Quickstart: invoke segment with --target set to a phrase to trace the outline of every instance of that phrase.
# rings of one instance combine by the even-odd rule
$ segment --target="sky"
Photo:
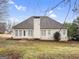
[[[69,6],[70,5],[66,2],[68,0],[65,0],[65,2],[64,2],[55,8],[56,9],[51,10],[51,8],[55,7],[61,0],[9,0],[8,4],[9,2],[9,19],[10,21],[16,23],[14,22],[18,23],[23,21],[32,16],[48,16],[52,18],[53,19],[54,19],[59,22],[63,23],[67,14]],[[78,14],[73,13],[72,8],[73,10],[74,1],[76,0],[71,0],[71,8],[69,13],[69,17],[68,15],[66,22],[72,22],[74,18],[75,19],[78,15]],[[44,11],[48,10],[47,13]],[[79,0],[77,2],[79,5]]]

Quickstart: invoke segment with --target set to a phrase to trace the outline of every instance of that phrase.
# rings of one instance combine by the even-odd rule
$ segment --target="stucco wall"
[[[60,32],[61,38],[62,41],[67,40],[68,40],[67,37],[67,29],[60,29],[62,30],[58,29],[44,29],[46,30],[46,36],[41,36],[42,39],[53,40],[55,39],[53,37],[55,32]],[[50,34],[51,33],[49,36],[48,31],[49,30],[50,30]]]
[[[29,36],[28,34],[28,30],[30,29],[13,29],[13,34],[12,32],[13,38],[33,38],[33,36]],[[22,30],[22,35],[21,37],[19,32],[21,31],[20,30]],[[17,32],[18,36],[14,35],[16,34],[16,30],[18,30],[18,34]],[[24,34],[23,31],[25,31],[25,37],[23,34]],[[30,30],[32,30],[31,28]]]
[[[40,32],[38,32],[38,33],[40,33],[39,38],[43,39],[43,40],[53,40],[54,39],[53,36],[55,32],[57,32],[60,31],[61,39],[62,41],[67,40],[67,29],[62,29],[60,30],[60,29],[43,29],[46,30],[46,35],[44,36],[41,35],[41,31],[42,29],[40,30]],[[28,36],[28,31],[29,29],[15,29],[15,30],[13,30],[13,36],[14,38],[38,38],[38,37],[33,36],[37,34],[34,34],[34,31],[33,31],[33,35],[32,36]],[[18,30],[18,36],[15,36],[15,30]],[[19,32],[20,30],[22,30],[22,36],[19,36],[20,35]],[[24,37],[23,32],[25,30],[25,34],[27,34]],[[50,35],[48,34],[48,32],[50,30]],[[32,29],[33,30],[33,29]],[[36,33],[37,33],[37,32]]]

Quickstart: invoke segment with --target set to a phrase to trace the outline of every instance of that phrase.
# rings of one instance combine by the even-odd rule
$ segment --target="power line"
[[[56,5],[52,8],[50,9],[49,8],[46,10],[44,15],[46,15],[49,10],[54,10],[54,9],[60,5],[60,4],[64,2],[64,0],[61,1]]]
[[[65,1],[63,0],[61,1],[57,4],[57,5],[50,9],[51,10],[55,9],[57,7],[62,3]]]
[[[77,0],[75,0],[74,7],[75,9],[77,1]]]
[[[49,10],[53,10],[57,7],[66,0],[63,0],[61,1],[56,5],[52,8],[50,9],[48,9],[46,10],[44,15],[46,15]],[[69,4],[69,8],[66,16],[64,21],[64,24],[66,20],[69,14],[71,7],[71,0],[69,1],[70,3]],[[61,27],[59,33],[64,25],[63,23],[63,26]]]
[[[77,10],[77,5],[76,7],[77,1],[78,0],[75,0],[74,4],[74,8],[71,10],[74,12],[78,11]]]
[[[49,8],[50,4],[46,10],[45,10],[44,15],[45,17],[48,11],[49,11],[50,7]],[[50,2],[53,2],[51,1],[48,2],[51,4]]]
[[[66,21],[70,11],[71,7],[71,2],[70,0],[69,7],[69,8],[66,16],[62,27],[60,28],[59,32],[60,32],[65,23],[65,21]]]

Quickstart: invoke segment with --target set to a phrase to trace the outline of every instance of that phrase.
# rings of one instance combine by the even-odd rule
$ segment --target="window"
[[[48,30],[48,35],[51,35],[51,30]]]
[[[19,36],[22,36],[22,30],[19,30]]]
[[[28,36],[33,36],[33,31],[34,30],[30,29],[28,31]]]
[[[26,36],[25,29],[23,32],[23,36]]]
[[[46,30],[41,30],[41,34],[42,36],[46,36]]]
[[[64,36],[66,32],[64,29],[63,32]]]
[[[18,36],[18,30],[15,30],[15,36]]]
[[[33,30],[30,30],[30,35],[33,36]]]

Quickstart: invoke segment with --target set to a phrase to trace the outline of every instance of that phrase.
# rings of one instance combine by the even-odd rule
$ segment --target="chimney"
[[[36,16],[32,19],[34,19],[34,38],[40,38],[40,17]]]

